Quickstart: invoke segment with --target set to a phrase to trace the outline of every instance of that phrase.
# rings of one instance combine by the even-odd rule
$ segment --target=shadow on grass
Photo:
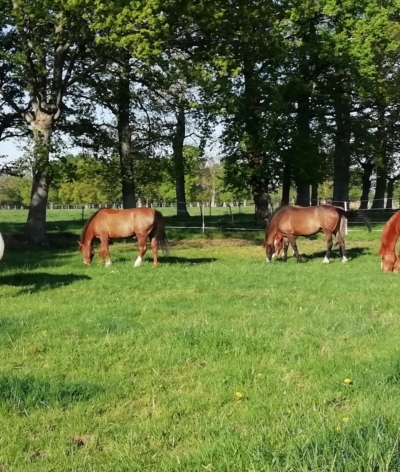
[[[0,404],[3,403],[7,408],[21,413],[25,413],[29,410],[57,406],[64,408],[71,404],[90,400],[102,393],[103,389],[97,385],[86,382],[66,382],[58,381],[48,382],[31,376],[23,377],[18,377],[11,375],[0,375]]]
[[[52,289],[72,284],[77,281],[86,280],[92,280],[89,276],[85,275],[65,274],[51,274],[43,272],[35,272],[31,273],[18,273],[11,275],[0,275],[0,286],[7,285],[17,287],[23,287],[18,294],[33,293],[46,289]]]
[[[326,256],[326,251],[319,251],[321,252],[316,252],[312,254],[300,254],[300,262],[305,263],[315,259],[322,259]],[[355,259],[369,252],[366,248],[351,248],[346,250],[346,254],[348,259]],[[335,250],[331,252],[330,260],[337,259],[342,259],[341,253]],[[284,262],[281,257],[276,261],[282,263]],[[289,249],[288,258],[292,257]]]
[[[189,258],[183,257],[169,256],[165,256],[161,258],[160,259],[160,263],[179,264],[204,264],[211,263],[217,261],[217,259],[215,258]]]

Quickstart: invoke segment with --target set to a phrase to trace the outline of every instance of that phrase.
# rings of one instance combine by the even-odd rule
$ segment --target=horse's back
[[[139,208],[127,209],[105,209],[98,213],[97,217],[93,222],[93,229],[96,236],[106,235],[110,238],[126,238],[135,235],[136,233],[147,234],[153,226],[155,217],[155,209],[144,207]]]

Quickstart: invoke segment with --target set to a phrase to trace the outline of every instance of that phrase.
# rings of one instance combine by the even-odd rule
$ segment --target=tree
[[[26,228],[26,235],[32,241],[39,244],[46,244],[46,208],[52,172],[49,158],[52,150],[53,136],[65,108],[65,99],[71,86],[85,76],[96,70],[101,63],[91,58],[90,45],[94,39],[86,17],[85,2],[56,0],[50,4],[44,0],[29,2],[25,0],[3,0],[0,5],[3,12],[2,19],[2,41],[4,72],[0,93],[7,105],[29,125],[32,131],[34,140],[31,199]],[[18,86],[19,94],[12,93]]]

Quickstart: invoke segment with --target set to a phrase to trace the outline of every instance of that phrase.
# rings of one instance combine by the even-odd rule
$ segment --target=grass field
[[[339,471],[400,471],[400,333],[398,275],[380,273],[377,251],[380,233],[352,232],[346,241],[351,262],[343,265],[337,256],[330,265],[321,264],[325,245],[321,240],[298,239],[300,252],[306,254],[300,265],[291,257],[286,265],[278,261],[266,265],[261,245],[262,233],[238,234],[210,232],[205,235],[168,231],[172,240],[170,256],[160,258],[160,266],[153,270],[149,256],[141,268],[132,268],[138,251],[135,243],[117,243],[110,247],[113,265],[107,269],[96,264],[85,268],[73,242],[82,224],[74,218],[49,212],[49,227],[55,243],[49,251],[32,251],[7,236],[20,229],[25,217],[18,212],[0,212],[0,230],[6,234],[6,255],[0,265],[0,469],[6,471]],[[61,231],[66,237],[54,238]]]

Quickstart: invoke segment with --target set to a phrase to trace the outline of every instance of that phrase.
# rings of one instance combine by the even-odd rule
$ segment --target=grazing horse
[[[4,255],[4,251],[5,247],[4,240],[0,232],[0,260],[2,259]]]
[[[109,250],[109,239],[120,238],[137,237],[140,252],[135,262],[134,266],[136,267],[140,265],[147,250],[146,239],[150,238],[153,255],[153,265],[157,267],[158,259],[158,245],[163,251],[167,253],[168,241],[166,237],[164,220],[163,216],[160,212],[150,208],[142,207],[139,208],[119,210],[111,209],[100,209],[90,217],[83,227],[80,241],[78,241],[79,248],[83,256],[84,265],[90,265],[94,256],[92,242],[95,237],[100,239],[101,245],[99,253],[100,264],[104,255],[106,262],[106,267],[111,265]]]
[[[335,236],[340,246],[342,255],[342,261],[347,262],[344,239],[342,235],[341,226],[342,218],[351,219],[360,219],[366,224],[369,231],[371,231],[371,223],[369,219],[360,212],[354,210],[346,211],[340,207],[326,204],[324,205],[305,207],[294,207],[286,206],[278,208],[270,220],[267,230],[265,239],[266,257],[267,262],[271,261],[272,255],[275,251],[274,242],[277,237],[286,237],[290,243],[293,249],[298,263],[300,258],[295,240],[297,236],[310,236],[322,231],[325,235],[327,246],[327,251],[323,261],[325,263],[329,263],[330,254],[333,244],[332,236]]]
[[[382,271],[387,272],[393,271],[394,272],[400,272],[400,251],[398,256],[396,260],[395,248],[397,240],[400,234],[400,211],[398,211],[387,221],[383,229],[381,237],[381,246],[378,254],[381,255],[381,267]]]

